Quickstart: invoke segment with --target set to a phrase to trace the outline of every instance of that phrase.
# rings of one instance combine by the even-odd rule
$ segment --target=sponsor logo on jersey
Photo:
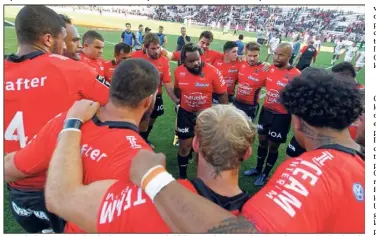
[[[286,83],[282,83],[281,81],[277,81],[277,85],[283,87],[287,86],[286,85]]]
[[[267,94],[266,98],[266,102],[269,103],[277,103],[280,95],[279,96],[279,91],[272,89],[268,90],[267,90],[266,94]]]
[[[195,85],[197,87],[203,87],[206,88],[204,87],[209,87],[210,84],[208,83],[202,83],[196,82]]]
[[[187,127],[183,128],[179,128],[178,126],[178,132],[181,133],[188,133],[189,132],[189,128]]]
[[[259,79],[254,77],[250,75],[247,77],[250,81],[251,80],[257,82],[259,81]]]
[[[354,183],[352,188],[354,196],[355,197],[357,201],[364,201],[364,194],[365,196],[364,190],[361,184],[359,183]]]

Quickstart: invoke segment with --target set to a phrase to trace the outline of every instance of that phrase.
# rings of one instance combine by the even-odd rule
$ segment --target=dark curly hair
[[[201,47],[200,49],[197,45],[196,45],[192,43],[188,43],[186,44],[182,47],[181,54],[181,59],[180,57],[181,62],[184,62],[186,58],[186,52],[193,52],[198,51],[201,57],[202,53]]]
[[[322,69],[317,69],[311,68],[308,73],[303,73],[294,79],[286,86],[281,95],[281,102],[290,113],[301,118],[311,126],[321,128],[326,127],[341,131],[348,127],[351,124],[363,113],[364,108],[360,91],[349,84],[340,80],[334,79],[333,75]]]

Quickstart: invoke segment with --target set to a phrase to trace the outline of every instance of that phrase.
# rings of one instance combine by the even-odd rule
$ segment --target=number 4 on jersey
[[[23,113],[22,111],[18,111],[13,118],[10,123],[5,132],[4,139],[10,141],[19,141],[21,149],[22,147],[23,149],[26,145],[26,144],[28,137],[25,136],[25,132],[23,120]]]

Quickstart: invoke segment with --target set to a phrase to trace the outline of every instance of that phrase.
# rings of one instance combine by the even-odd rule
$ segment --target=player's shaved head
[[[160,81],[159,78],[159,73],[156,67],[148,61],[142,59],[138,59],[132,58],[127,60],[122,61],[116,68],[113,75],[110,90],[110,99],[113,104],[120,107],[130,107],[134,108],[138,107],[143,100],[148,97],[156,93]]]
[[[281,68],[285,68],[289,65],[289,61],[292,55],[292,47],[290,43],[280,43],[276,49],[273,56],[273,64],[277,67]]]
[[[41,37],[48,34],[54,38],[58,38],[59,34],[63,34],[63,28],[65,28],[65,23],[56,12],[49,8],[45,6],[37,5],[27,5],[20,10],[16,17],[15,21],[15,25],[16,33],[19,44],[26,44],[34,43],[40,40]]]
[[[289,43],[280,43],[277,48],[279,48],[283,50],[289,55],[291,56],[292,54],[292,49],[293,51],[291,44]]]

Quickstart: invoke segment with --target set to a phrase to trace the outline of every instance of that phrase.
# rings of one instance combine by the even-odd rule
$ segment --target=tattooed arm
[[[155,204],[160,214],[165,221],[171,228],[174,233],[180,232],[183,233],[200,233],[204,232],[213,233],[224,233],[228,234],[243,233],[256,233],[258,232],[252,224],[243,217],[237,217],[206,199],[198,195],[193,193],[175,181],[174,181],[159,192],[155,199]]]

